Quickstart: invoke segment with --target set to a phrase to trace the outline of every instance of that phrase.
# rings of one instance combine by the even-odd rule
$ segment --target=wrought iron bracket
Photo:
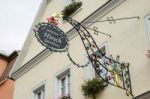
[[[100,77],[109,84],[125,90],[126,90],[126,94],[129,95],[133,96],[132,92],[132,88],[131,83],[129,69],[129,64],[125,63],[120,63],[118,58],[118,56],[116,60],[111,57],[109,57],[102,53],[98,46],[97,45],[94,39],[90,33],[87,29],[86,27],[85,27],[80,23],[73,19],[69,17],[68,16],[65,20],[73,26],[78,33],[81,39],[85,49],[88,56],[88,58],[92,65],[95,71],[98,75]],[[101,74],[97,68],[97,66],[101,69],[105,71],[107,71],[106,72],[105,76]],[[96,54],[97,51],[101,54],[99,55]],[[110,36],[112,35],[104,34]],[[117,19],[115,20],[119,20],[121,19]],[[107,20],[105,21],[109,21],[111,20]]]

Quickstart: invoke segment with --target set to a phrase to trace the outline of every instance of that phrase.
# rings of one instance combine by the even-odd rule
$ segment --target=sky
[[[29,31],[36,14],[39,6],[42,0],[0,0],[0,50],[2,50],[9,54],[16,50],[21,50],[21,49]]]

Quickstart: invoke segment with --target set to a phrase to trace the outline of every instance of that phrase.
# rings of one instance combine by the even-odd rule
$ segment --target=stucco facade
[[[83,25],[93,28],[94,26],[98,27],[98,30],[109,34],[113,37],[110,37],[101,34],[97,35],[92,34],[93,31],[90,31],[98,46],[100,47],[106,44],[107,54],[111,54],[115,56],[120,55],[121,61],[125,61],[130,63],[130,72],[132,88],[133,93],[134,97],[144,93],[150,90],[150,80],[148,79],[150,74],[150,60],[145,55],[146,52],[150,47],[147,30],[146,31],[145,17],[150,14],[150,7],[147,0],[105,0],[99,1],[95,0],[89,1],[82,0],[83,4],[79,11],[75,13],[72,17],[76,20],[83,23]],[[44,99],[58,99],[57,84],[56,79],[59,74],[63,73],[63,71],[69,70],[70,74],[70,81],[71,85],[70,89],[72,99],[87,99],[83,95],[81,91],[81,86],[87,78],[86,68],[79,68],[73,65],[68,58],[66,53],[53,53],[51,52],[39,43],[34,35],[33,31],[31,31],[27,39],[31,42],[26,41],[23,49],[15,66],[11,76],[15,81],[14,99],[35,99],[34,94],[34,90],[43,83],[45,87],[45,94]],[[66,22],[59,24],[59,27],[65,32],[66,32],[69,39],[69,49],[70,53],[77,62],[83,64],[87,61],[87,57],[86,53],[79,36],[75,30],[70,31],[72,28],[70,24]],[[46,18],[50,17],[53,13],[57,13],[61,11],[65,5],[64,6],[64,1],[57,0],[53,0],[48,2],[43,0],[44,1],[40,4],[45,6],[45,9],[42,10],[42,13],[39,9],[39,16],[42,18],[37,18],[32,28],[33,29],[35,24],[39,22],[47,22]],[[126,95],[124,90],[110,85],[108,85],[101,93],[97,95],[97,99],[132,99],[133,97]],[[116,21],[115,24],[109,24],[109,22],[105,22],[90,24],[85,22],[87,22],[104,20],[111,16],[115,18],[122,18],[139,16],[141,19],[128,19]]]

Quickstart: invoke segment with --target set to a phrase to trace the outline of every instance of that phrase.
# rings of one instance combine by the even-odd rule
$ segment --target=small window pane
[[[68,93],[70,93],[70,73],[68,76]]]
[[[41,92],[40,92],[36,95],[38,95],[38,99],[41,99]]]
[[[45,86],[43,85],[33,91],[34,93],[34,99],[44,99],[45,98],[44,95],[45,91],[43,90],[45,90]]]
[[[56,92],[57,90],[56,94],[56,98],[64,96],[70,97],[70,69],[68,69],[66,70],[61,73],[57,75],[57,85],[60,85],[58,86],[57,87],[56,90],[57,88]]]
[[[62,95],[65,95],[65,90],[66,90],[65,86],[66,82],[65,84],[66,80],[66,78],[62,78],[64,79],[61,79],[61,89]]]
[[[92,64],[89,64],[89,66],[87,68],[89,67],[90,69],[93,69],[89,71],[92,71],[92,72],[88,73],[88,75],[92,75],[93,72],[93,76],[94,78],[99,78],[99,75],[101,75],[102,77],[105,78],[107,71],[103,68],[100,65],[99,62],[96,61],[92,61]],[[106,47],[104,46],[100,48],[100,50],[102,52],[102,54],[99,51],[95,51],[93,54],[90,55],[92,58],[98,59],[103,64],[104,63],[104,57],[102,56],[102,54],[104,55],[106,55]],[[91,65],[93,64],[94,65],[94,67],[92,66],[92,68],[90,68]],[[96,67],[94,68],[94,67]],[[90,76],[89,76],[90,77]],[[89,79],[89,78],[88,78]]]

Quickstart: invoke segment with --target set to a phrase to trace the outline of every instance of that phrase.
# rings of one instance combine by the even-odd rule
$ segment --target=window
[[[43,85],[39,87],[33,91],[34,95],[34,99],[45,99],[45,85]]]
[[[101,77],[102,75],[104,79],[106,76],[106,70],[104,68],[100,68],[99,64],[96,62],[93,63],[96,67],[96,70],[100,73]],[[97,56],[98,54],[98,56],[103,64],[103,56],[97,51],[98,52],[95,52]],[[104,45],[101,49],[100,47],[101,52],[105,55],[106,54],[106,50]],[[95,70],[95,69],[93,69],[94,71],[94,76],[95,78],[99,78],[99,76]]]
[[[150,15],[149,15],[145,17],[146,28],[148,33],[149,41],[150,43]]]
[[[69,99],[70,95],[70,69],[67,70],[61,73],[56,77],[57,79],[57,85],[59,85],[55,87],[59,87],[57,89],[57,96],[55,97],[59,98],[57,97],[67,96],[68,98]]]
[[[61,92],[60,92],[62,96],[68,95],[70,92],[70,74],[65,75],[64,77],[57,79],[61,81],[60,82]]]
[[[66,77],[65,77],[61,79],[60,78],[60,83],[61,87],[60,85],[61,89],[61,95],[64,96],[65,95],[66,87]]]
[[[93,78],[99,78],[99,75],[97,74],[100,73],[100,75],[104,78],[105,78],[107,74],[107,71],[105,69],[99,66],[99,64],[98,63],[93,61],[94,66],[95,65],[96,68],[94,69],[94,67],[92,66],[92,64],[90,64],[87,66],[87,68],[86,68],[86,75],[87,75],[86,79],[93,79]],[[95,52],[97,58],[98,55],[99,58],[102,64],[104,62],[103,59],[104,59],[104,57],[102,57],[102,55],[98,51]],[[103,54],[106,55],[106,46],[103,46],[100,49]],[[91,57],[93,54],[91,54]],[[96,69],[96,71],[95,70]],[[96,72],[96,71],[98,71]],[[99,72],[97,73],[97,72]]]

